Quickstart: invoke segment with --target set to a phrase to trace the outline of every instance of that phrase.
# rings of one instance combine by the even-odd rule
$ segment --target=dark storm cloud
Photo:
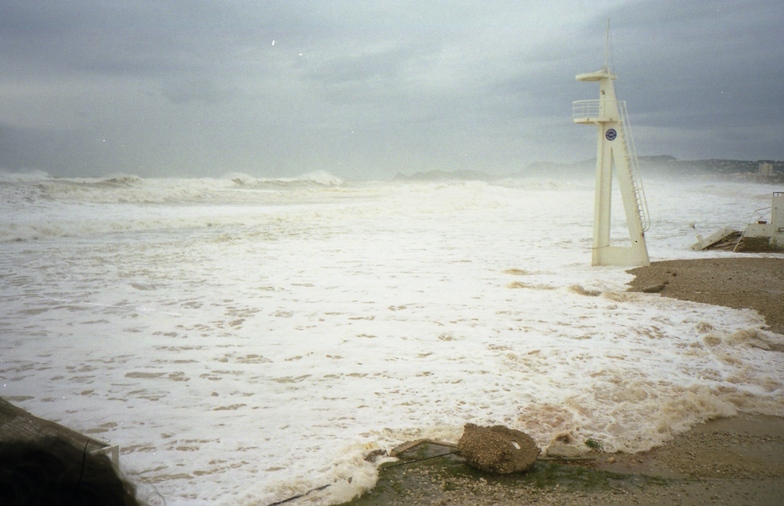
[[[723,2],[586,1],[540,2],[287,1],[158,1],[112,2],[93,0],[27,2],[10,0],[0,6],[0,169],[41,169],[53,174],[92,175],[111,173],[218,175],[235,170],[273,178],[324,169],[343,177],[385,178],[399,171],[472,169],[498,173],[518,171],[534,160],[573,161],[593,156],[593,131],[570,123],[571,101],[597,97],[596,86],[574,81],[575,74],[599,69],[604,64],[604,26],[610,17],[613,60],[619,98],[627,100],[640,154],[671,154],[680,158],[784,158],[782,115],[784,104],[782,32],[776,25],[784,13],[779,1]]]
[[[625,45],[616,44],[616,64],[622,57],[623,67],[618,66],[619,85],[632,110],[637,112],[636,122],[644,127],[637,130],[647,135],[647,145],[660,153],[669,152],[682,158],[708,158],[781,159],[782,117],[784,113],[784,54],[782,33],[777,20],[784,12],[780,2],[713,2],[693,3],[675,2],[631,4],[618,9],[613,39],[625,41]]]

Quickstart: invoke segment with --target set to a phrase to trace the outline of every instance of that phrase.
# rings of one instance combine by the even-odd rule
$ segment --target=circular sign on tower
[[[612,141],[617,137],[617,133],[615,129],[611,128],[606,131],[606,132],[605,136],[608,141]]]

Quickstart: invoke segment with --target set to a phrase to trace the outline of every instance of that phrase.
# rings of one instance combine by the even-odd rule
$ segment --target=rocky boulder
[[[540,451],[533,439],[523,432],[502,426],[484,427],[469,423],[465,425],[463,435],[458,442],[458,449],[461,455],[469,465],[483,471],[504,474],[526,471],[535,463]]]

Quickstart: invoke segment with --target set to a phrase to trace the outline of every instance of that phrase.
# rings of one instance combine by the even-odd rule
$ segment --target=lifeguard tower
[[[596,100],[582,100],[573,102],[573,123],[596,125],[598,132],[592,260],[592,265],[633,266],[646,266],[650,264],[644,233],[650,226],[648,211],[638,167],[638,163],[627,115],[625,102],[616,100],[613,82],[616,78],[608,65],[609,41],[609,23],[608,26],[605,65],[600,71],[576,75],[576,80],[586,82],[598,82],[600,98]],[[613,167],[623,201],[630,242],[629,246],[611,245],[611,209],[613,190]]]

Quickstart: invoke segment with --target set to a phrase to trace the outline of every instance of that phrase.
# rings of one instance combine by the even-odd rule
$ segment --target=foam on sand
[[[624,292],[631,277],[621,268],[589,268],[593,188],[581,184],[391,183],[235,182],[231,180],[131,180],[15,181],[0,183],[0,333],[0,395],[30,411],[121,446],[122,460],[136,480],[154,487],[170,504],[266,504],[328,484],[323,501],[341,501],[375,483],[375,466],[362,460],[369,441],[389,449],[407,440],[425,437],[456,441],[465,423],[502,424],[530,433],[542,449],[558,438],[579,444],[592,437],[608,450],[639,451],[657,445],[701,420],[741,412],[783,415],[780,339],[761,331],[762,319],[756,312]],[[740,185],[684,186],[647,184],[654,223],[648,238],[652,258],[692,257],[693,220],[708,229],[727,224],[766,188]]]

